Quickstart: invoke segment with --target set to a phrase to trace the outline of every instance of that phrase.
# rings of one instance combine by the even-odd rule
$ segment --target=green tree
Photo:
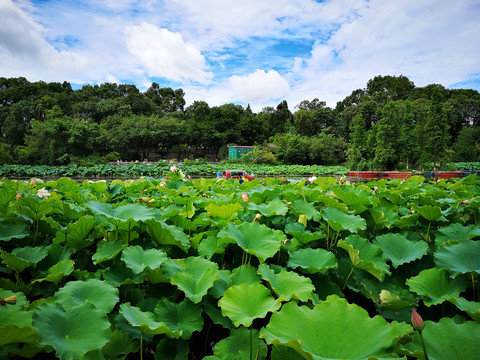
[[[405,104],[405,109],[404,114],[401,120],[399,138],[398,150],[400,157],[401,161],[405,161],[407,170],[414,160],[418,159],[419,148],[418,143],[418,135],[416,130],[415,117],[413,110],[413,104],[407,99],[404,104]]]
[[[350,141],[348,146],[347,157],[348,166],[352,169],[356,169],[361,162],[366,160],[365,156],[367,152],[366,141],[367,143],[367,135],[365,126],[365,122],[362,115],[358,114],[353,118],[350,129]]]
[[[433,91],[430,101],[427,118],[424,127],[425,149],[429,157],[433,161],[434,169],[437,169],[437,163],[447,160],[448,152],[449,139],[447,115],[444,107],[442,94],[438,88]]]
[[[399,120],[399,112],[398,105],[393,101],[389,101],[384,107],[382,111],[383,117],[376,123],[376,136],[374,164],[374,168],[381,170],[391,170],[397,167],[399,160],[399,144],[398,139],[400,127]]]
[[[454,160],[460,162],[476,162],[480,161],[480,127],[467,126],[463,128],[458,135],[457,140],[454,144]]]
[[[333,134],[322,132],[313,137],[310,138],[309,150],[308,153],[311,163],[322,165],[337,165],[343,163],[346,157],[347,143],[342,139],[337,137]]]

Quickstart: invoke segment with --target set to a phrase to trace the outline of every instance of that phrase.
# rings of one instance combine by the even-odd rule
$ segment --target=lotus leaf
[[[84,204],[91,210],[93,214],[98,215],[102,215],[107,218],[110,222],[116,226],[120,225],[122,223],[131,223],[139,221],[145,221],[149,219],[153,219],[155,216],[155,210],[147,207],[140,204],[130,204],[119,206],[115,208],[110,204],[104,204],[99,202],[93,201],[89,201]]]
[[[44,247],[31,247],[27,246],[27,247],[13,249],[12,254],[6,252],[2,250],[1,252],[2,262],[11,268],[18,272],[24,271],[23,270],[28,267],[36,264],[43,259],[48,255],[48,250]]]
[[[33,312],[24,310],[17,306],[0,306],[0,347],[7,344],[14,343],[35,343],[37,339],[37,332],[32,326],[32,320]]]
[[[160,266],[167,258],[166,253],[160,250],[156,249],[152,249],[144,250],[139,244],[134,246],[129,246],[123,249],[121,258],[132,271],[136,274],[142,273],[141,272],[146,269],[155,269],[160,268]]]
[[[235,242],[246,252],[255,255],[261,263],[273,256],[279,251],[282,243],[286,238],[285,234],[281,231],[271,229],[264,225],[254,222],[252,223],[243,223],[240,225],[236,225],[229,223],[227,227],[219,232],[218,237],[226,242]],[[230,241],[227,239],[232,239],[235,241]]]
[[[110,340],[102,349],[102,354],[108,359],[124,359],[128,354],[137,352],[139,348],[138,343],[133,341],[127,334],[119,330],[116,330],[112,332]]]
[[[338,265],[335,256],[332,252],[321,249],[314,249],[309,248],[305,249],[300,249],[290,253],[288,262],[287,266],[293,269],[300,268],[302,272],[309,274],[317,273],[319,272],[323,274],[327,273],[331,269],[336,269]]]
[[[394,349],[396,338],[399,332],[394,325],[390,324],[378,315],[371,319],[366,311],[357,305],[351,304],[335,295],[330,295],[327,300],[316,305],[311,309],[305,306],[299,306],[292,302],[285,304],[280,311],[273,314],[268,325],[261,330],[260,337],[264,338],[268,344],[290,346],[306,359],[319,360],[348,359],[353,360],[364,360],[370,357],[390,358],[395,356]]]
[[[477,359],[480,352],[480,327],[478,323],[470,321],[460,324],[455,323],[454,319],[448,318],[443,318],[437,323],[430,321],[425,321],[425,327],[422,333],[429,359],[432,360],[472,359]],[[421,342],[418,332],[416,332],[413,339],[413,343],[408,343],[405,347],[409,349],[409,353],[415,353],[416,357],[423,358],[423,354]]]
[[[285,233],[291,235],[299,242],[303,245],[313,241],[325,238],[325,235],[319,232],[312,232],[306,229],[305,225],[298,222],[293,223],[288,223],[285,227]]]
[[[96,253],[91,257],[95,265],[105,261],[111,260],[115,258],[127,245],[127,243],[123,241],[102,241],[98,243]]]
[[[295,210],[297,214],[303,214],[307,216],[307,219],[311,219],[315,216],[318,215],[318,212],[313,204],[302,199],[293,202],[292,205]]]
[[[223,316],[226,316],[230,318],[236,327],[243,325],[247,327],[251,325],[254,319],[259,318],[264,318],[268,312],[274,312],[281,306],[281,302],[272,297],[269,290],[264,286],[260,284],[241,284],[239,285],[234,285],[225,291],[225,295],[219,300],[218,305],[220,306]]]
[[[409,301],[401,298],[397,295],[387,290],[383,289],[379,294],[379,298],[380,304],[383,310],[396,310],[403,309],[408,307],[410,312],[410,308],[416,304],[413,304]]]
[[[0,223],[0,241],[9,241],[13,239],[20,239],[29,236],[29,232],[26,224],[18,223]]]
[[[401,229],[406,229],[417,224],[418,223],[418,219],[420,216],[418,213],[414,213],[410,215],[403,216],[396,220],[394,224],[397,227]]]
[[[425,242],[418,242],[410,241],[400,234],[388,233],[388,234],[377,236],[373,243],[375,245],[381,248],[383,252],[383,257],[391,261],[394,268],[396,268],[401,265],[420,258],[427,254],[428,246]]]
[[[374,232],[378,229],[389,228],[399,218],[398,214],[385,208],[378,208],[374,209],[369,209],[370,216],[367,219],[367,224],[374,228]]]
[[[77,222],[68,224],[66,229],[58,232],[54,243],[61,243],[66,242],[68,246],[78,251],[90,245],[91,241],[89,242],[85,240],[88,236],[91,231],[95,226],[95,220],[93,216],[82,216]]]
[[[202,307],[193,304],[190,300],[186,299],[179,303],[174,303],[167,300],[169,299],[162,299],[155,307],[154,313],[155,313],[157,319],[163,322],[172,330],[177,330],[181,331],[181,338],[187,340],[191,338],[193,332],[202,330],[203,326]]]
[[[347,251],[354,267],[358,269],[364,270],[375,276],[378,280],[383,281],[385,274],[390,275],[389,267],[382,255],[382,250],[377,246],[371,244],[368,240],[357,235],[351,235],[344,240],[339,240],[337,246]]]
[[[231,331],[230,336],[219,341],[214,348],[214,355],[220,360],[240,360],[249,359],[250,353],[250,336],[252,336],[252,350],[253,358],[261,360],[265,359],[267,355],[267,346],[258,336],[260,331],[253,329],[251,335],[249,330],[245,328],[239,328]]]
[[[362,212],[367,209],[367,205],[371,204],[369,197],[366,196],[367,193],[363,190],[355,188],[336,187],[333,191],[335,197],[343,202],[347,205],[349,209],[354,210],[358,214]]]
[[[260,264],[258,271],[264,280],[266,280],[277,296],[279,301],[288,301],[292,299],[306,302],[312,299],[313,295],[314,287],[310,279],[302,276],[294,272],[291,272],[284,269],[277,273],[265,264]]]
[[[360,216],[347,214],[340,210],[335,208],[327,208],[322,210],[322,215],[325,220],[327,220],[329,226],[335,231],[340,231],[347,230],[352,233],[356,233],[360,230],[366,230],[366,223],[365,219],[361,218]]]
[[[206,259],[198,257],[189,257],[178,262],[182,269],[182,270],[175,273],[171,279],[171,283],[176,286],[185,293],[185,294],[192,302],[196,304],[200,302],[202,298],[213,285],[214,281],[219,277],[218,273],[219,269],[217,264]]]
[[[229,204],[218,205],[214,204],[210,204],[205,207],[205,210],[213,217],[218,217],[222,219],[227,219],[231,217],[238,212],[242,210],[242,206],[238,203],[231,203]]]
[[[480,323],[480,302],[469,301],[464,298],[460,297],[455,298],[449,299],[450,302],[457,306],[460,310],[464,311],[474,320],[478,323]]]
[[[461,292],[467,288],[468,284],[468,280],[462,276],[455,279],[450,279],[448,271],[444,269],[432,268],[420,272],[418,276],[412,277],[407,280],[406,283],[409,287],[411,291],[423,296],[423,301],[426,306],[436,305],[452,298],[457,298]]]
[[[130,303],[122,303],[120,307],[119,313],[125,318],[130,325],[139,329],[143,335],[150,335],[165,334],[169,336],[177,339],[181,336],[182,332],[178,330],[173,330],[168,327],[165,323],[157,320],[152,312],[146,312],[142,311],[139,307],[131,306]]]
[[[61,280],[66,276],[73,272],[74,268],[74,261],[67,259],[68,260],[63,260],[54,265],[48,269],[46,276],[43,278],[37,279],[33,282],[39,282],[46,281],[54,283],[58,283]]]
[[[271,360],[286,360],[284,359],[293,360],[305,360],[305,358],[300,354],[292,348],[287,346],[276,344],[272,346],[271,356]]]
[[[256,283],[261,283],[261,276],[257,273],[257,269],[249,264],[246,264],[234,269],[230,272],[229,270],[221,270],[219,273],[219,279],[215,281],[211,294],[215,297],[218,298],[222,297],[228,288],[233,285],[239,285],[243,283],[251,284]]]
[[[103,281],[96,279],[89,279],[85,281],[70,281],[62,288],[57,291],[55,296],[56,301],[66,309],[70,309],[77,305],[88,303],[92,305],[97,309],[101,310],[107,313],[111,312],[119,299],[118,294],[118,289]]]
[[[155,350],[155,360],[181,360],[188,359],[189,347],[189,342],[184,340],[178,339],[173,339],[165,337],[159,341]]]
[[[100,349],[110,340],[110,323],[103,311],[95,309],[89,304],[78,305],[70,310],[66,311],[58,304],[46,303],[37,308],[33,319],[33,323],[38,332],[38,342],[42,345],[49,345],[53,346],[59,358],[66,359],[78,359],[83,357],[87,352]]]
[[[19,205],[20,203],[19,210],[19,214],[25,215],[27,217],[33,220],[40,220],[44,216],[53,211],[53,203],[48,201],[49,200],[45,201],[36,196],[30,196],[26,197],[22,197],[18,199]]]
[[[137,284],[144,281],[144,278],[141,277],[141,274],[134,274],[132,270],[126,266],[125,262],[120,262],[114,265],[113,265],[106,269],[103,275],[105,281],[116,287],[127,284]]]
[[[423,217],[427,220],[430,221],[434,221],[438,220],[442,217],[441,208],[438,206],[425,205],[421,207],[415,206],[415,210]]]
[[[454,223],[446,227],[438,230],[435,236],[435,243],[437,247],[440,247],[442,244],[450,242],[456,242],[465,240],[469,240],[474,238],[480,236],[480,228],[472,226],[463,226],[458,223]]]
[[[161,221],[150,220],[146,222],[147,226],[147,231],[150,236],[153,240],[159,244],[164,245],[174,245],[186,252],[190,246],[190,242],[184,232],[175,226],[169,225]]]
[[[435,254],[435,261],[438,267],[449,269],[453,272],[456,277],[458,274],[473,273],[480,274],[480,241],[468,240],[470,241],[463,241],[458,244],[449,247],[441,246]]]
[[[285,203],[278,199],[273,200],[267,203],[258,205],[253,203],[249,203],[248,205],[248,209],[258,212],[264,216],[269,217],[277,215],[281,215],[282,216],[286,214],[288,210],[288,208],[285,204]]]

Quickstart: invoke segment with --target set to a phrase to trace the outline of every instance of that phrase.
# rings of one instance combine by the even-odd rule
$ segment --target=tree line
[[[429,162],[440,164],[446,161],[478,161],[480,153],[480,95],[478,91],[462,89],[447,89],[437,83],[418,88],[405,76],[377,76],[367,82],[366,88],[355,90],[332,109],[318,99],[302,101],[291,110],[286,101],[254,113],[249,106],[230,104],[211,107],[204,101],[195,101],[187,107],[182,89],[161,88],[155,81],[146,91],[141,92],[133,85],[108,83],[84,86],[74,91],[68,82],[58,83],[30,82],[24,78],[0,78],[0,163],[48,164],[89,163],[120,159],[129,161],[171,156],[201,158],[212,153],[221,158],[227,155],[226,146],[230,144],[260,146],[251,156],[251,161],[272,163],[333,165],[346,163],[353,170],[411,168]]]

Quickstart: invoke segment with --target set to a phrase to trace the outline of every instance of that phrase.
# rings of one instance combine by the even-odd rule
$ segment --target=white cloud
[[[86,67],[87,59],[73,52],[65,51],[58,51],[45,41],[46,30],[36,23],[10,0],[1,0],[0,5],[0,67],[2,70],[2,76],[9,77],[13,77],[22,76],[37,80],[62,81],[66,79],[72,70],[84,70]]]
[[[150,76],[155,77],[163,77],[171,80],[183,82],[190,81],[194,81],[205,84],[211,80],[213,74],[204,70],[205,66],[205,59],[199,50],[191,44],[184,41],[181,34],[172,32],[164,28],[159,28],[149,23],[145,22],[138,26],[128,26],[125,31],[126,35],[126,45],[129,52],[138,58]]]
[[[270,70],[266,72],[262,70],[256,70],[255,72],[245,76],[239,76],[235,75],[229,78],[230,85],[241,101],[257,103],[270,99],[276,99],[285,95],[289,89],[289,85],[287,81],[274,70]]]

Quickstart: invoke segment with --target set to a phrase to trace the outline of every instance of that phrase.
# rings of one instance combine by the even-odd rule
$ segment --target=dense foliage
[[[136,163],[112,164],[103,164],[88,166],[67,165],[63,166],[33,165],[0,165],[0,176],[4,177],[27,178],[33,177],[52,178],[64,177],[87,178],[129,178],[145,176],[159,177],[167,174],[172,166],[178,167],[187,176],[196,177],[200,176],[207,177],[216,177],[217,173],[227,169],[235,169],[240,165],[236,163],[210,164],[188,164],[184,163],[175,165],[165,162],[149,164]],[[290,176],[299,177],[309,175],[343,175],[349,170],[343,166],[296,165],[274,165],[242,164],[241,168],[249,173],[258,177],[273,176]]]
[[[0,180],[0,273],[0,356],[40,357],[48,355],[66,359],[188,359],[356,359],[390,359],[425,358],[418,332],[410,324],[413,306],[424,319],[414,316],[414,327],[421,330],[431,360],[475,359],[480,352],[480,230],[478,226],[480,199],[480,179],[473,175],[454,182],[425,182],[422,177],[350,185],[331,178],[291,181],[268,179],[247,182],[207,179],[184,181],[177,171],[166,174],[167,180],[143,179],[123,181],[78,183],[65,177],[51,182]]]
[[[336,165],[348,162],[350,167],[358,170],[376,168],[384,170],[422,165],[427,161],[442,164],[446,161],[477,161],[480,153],[480,95],[477,91],[458,89],[449,90],[439,85],[417,87],[405,76],[378,76],[368,82],[366,88],[355,90],[333,109],[318,99],[306,100],[295,106],[293,115],[285,100],[274,107],[266,107],[258,113],[253,113],[250,108],[232,104],[210,107],[205,101],[195,101],[187,107],[182,89],[161,88],[155,82],[145,92],[141,92],[133,85],[115,84],[87,85],[74,91],[68,83],[29,82],[24,78],[0,78],[0,163],[11,163],[62,165],[72,164],[85,165],[120,159],[127,161],[164,158],[201,158],[216,159],[225,157],[227,144],[263,146],[263,151],[252,161],[270,163]]]

